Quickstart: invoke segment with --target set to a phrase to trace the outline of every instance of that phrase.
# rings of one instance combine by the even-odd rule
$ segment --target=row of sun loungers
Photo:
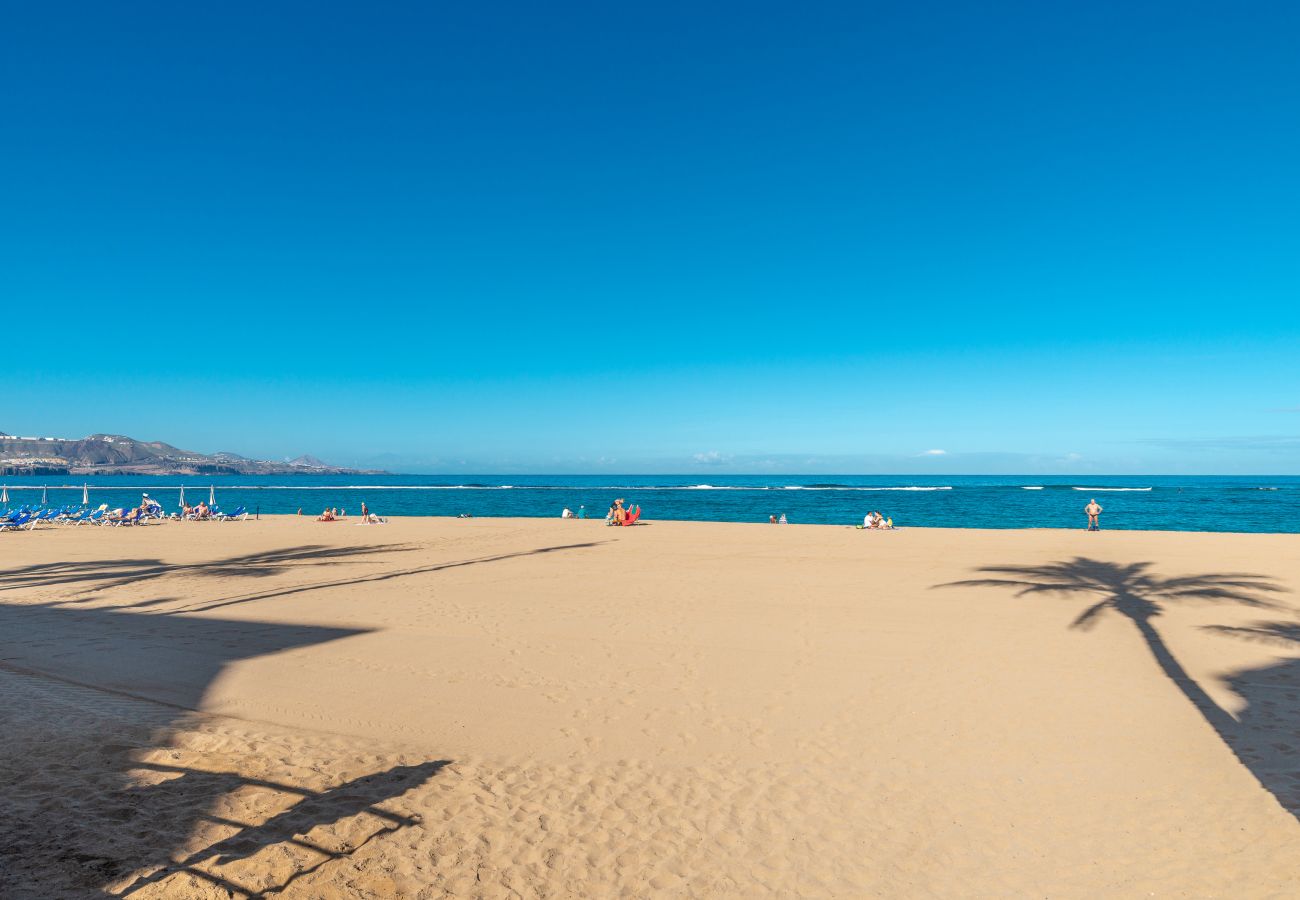
[[[29,506],[0,512],[0,532],[24,530],[32,530],[39,526],[76,526],[89,525],[113,527],[131,527],[166,518],[157,507],[152,515],[139,509],[121,509],[109,510],[102,507],[96,509],[67,507],[34,509]],[[241,506],[229,513],[214,509],[201,519],[195,516],[188,517],[194,520],[227,521],[241,521],[249,518],[245,507]]]
[[[32,530],[39,526],[78,526],[82,525],[131,526],[139,524],[146,518],[139,509],[125,510],[55,508],[33,509],[25,507],[0,513],[0,531],[13,530]]]

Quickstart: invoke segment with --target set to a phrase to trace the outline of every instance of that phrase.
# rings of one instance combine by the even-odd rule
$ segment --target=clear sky
[[[558,472],[1300,473],[1300,5],[1289,3],[472,3],[7,3],[0,26],[0,320],[8,356],[0,382],[0,431],[68,436],[104,431],[271,458],[310,452],[332,462],[382,465],[399,471]]]

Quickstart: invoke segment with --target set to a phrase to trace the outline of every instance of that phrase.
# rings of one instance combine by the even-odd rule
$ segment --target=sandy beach
[[[130,529],[54,528],[0,537],[0,895],[23,897],[440,897],[779,896],[1296,897],[1300,888],[1300,536],[1133,532],[904,530],[873,534],[849,528],[657,522],[620,530],[593,521],[398,519],[380,527],[265,516],[245,523],[174,523]]]

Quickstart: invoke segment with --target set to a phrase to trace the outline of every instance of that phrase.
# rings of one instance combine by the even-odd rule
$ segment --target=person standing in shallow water
[[[1088,517],[1088,531],[1099,531],[1099,516],[1103,509],[1093,498],[1085,508],[1085,512]]]

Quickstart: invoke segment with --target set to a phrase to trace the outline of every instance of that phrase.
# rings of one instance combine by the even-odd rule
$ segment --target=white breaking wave
[[[1148,492],[1153,489],[1150,487],[1081,487],[1076,486],[1071,489],[1078,491],[1091,492]]]
[[[452,490],[499,490],[510,486],[467,485],[223,485],[222,490],[246,490],[250,491],[265,490],[320,491],[355,490],[390,491],[429,491]],[[177,489],[178,485],[151,486],[147,489],[160,491]],[[98,486],[92,485],[90,490],[103,489],[119,489],[114,487],[102,485]],[[120,489],[129,490],[142,489],[145,485],[140,488],[129,487]],[[186,485],[190,489],[199,489],[202,485],[194,486]]]
[[[865,486],[808,486],[786,485],[783,490],[834,491],[937,491],[953,490],[951,486],[885,486],[881,487]],[[766,488],[740,488],[762,490]]]
[[[1022,486],[1022,489],[1027,490],[1044,490],[1043,486]]]
[[[707,484],[689,485],[497,485],[475,484],[433,485],[374,485],[358,484],[336,485],[229,484],[218,486],[225,491],[491,491],[511,489],[545,491],[688,491],[696,490],[739,491],[803,490],[814,491],[915,491],[924,492],[953,490],[953,486],[851,486],[847,485],[825,486],[787,485],[781,487],[754,485],[730,485],[716,486]],[[92,485],[90,491],[177,491],[182,485]],[[24,490],[32,491],[43,489],[40,485],[8,485],[11,491]],[[49,485],[48,490],[81,490],[81,485]],[[187,489],[200,490],[202,484],[184,484]]]

